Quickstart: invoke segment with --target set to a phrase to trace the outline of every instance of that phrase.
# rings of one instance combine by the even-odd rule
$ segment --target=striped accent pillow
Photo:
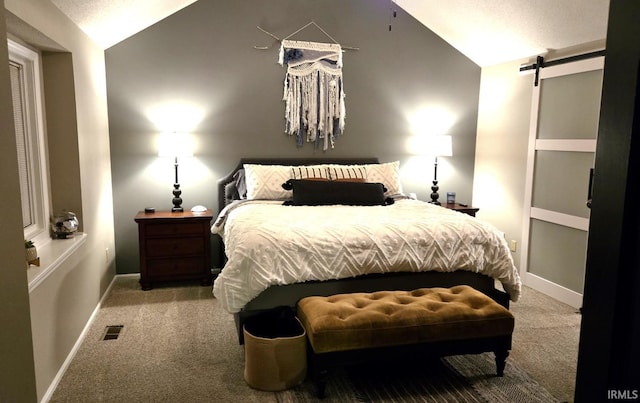
[[[291,167],[291,178],[294,179],[321,180],[329,180],[328,173],[325,166],[317,165],[310,166],[295,166]]]
[[[358,181],[353,177],[357,178],[362,177],[366,182],[375,183],[382,183],[386,189],[385,196],[388,197],[393,195],[402,194],[402,187],[400,177],[399,161],[374,164],[352,165],[332,165],[328,166],[330,180],[337,180],[341,178],[349,178],[349,175],[344,175],[345,171],[350,173],[352,179],[345,179],[352,181]],[[361,172],[363,174],[357,174]]]
[[[327,168],[328,175],[330,180],[335,181],[343,181],[362,182],[366,181],[367,177],[367,172],[365,166],[348,166],[332,165]]]

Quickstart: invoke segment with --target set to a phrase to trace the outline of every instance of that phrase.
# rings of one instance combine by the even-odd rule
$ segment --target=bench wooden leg
[[[327,381],[327,377],[328,371],[326,370],[322,370],[315,373],[316,377],[315,381],[316,385],[316,389],[317,397],[322,400],[325,396]]]
[[[507,350],[499,350],[501,351],[496,351],[494,352],[497,371],[497,375],[501,378],[504,374],[504,370],[506,365],[506,360],[509,355],[509,351]]]
[[[311,373],[316,387],[316,394],[319,399],[323,399],[325,396],[327,382],[328,370],[321,364],[321,360],[314,354],[313,349],[310,343],[308,341],[307,348],[307,353],[308,373]]]

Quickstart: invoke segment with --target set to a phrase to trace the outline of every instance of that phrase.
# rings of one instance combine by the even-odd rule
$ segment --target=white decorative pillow
[[[247,199],[259,199],[284,200],[292,197],[292,193],[282,188],[283,183],[292,178],[291,166],[273,165],[245,164],[244,165],[247,193]]]
[[[389,196],[402,193],[402,189],[399,172],[399,161],[388,163],[356,165],[341,165],[331,164],[304,166],[263,165],[257,164],[244,164],[247,194],[246,199],[261,199],[280,200],[291,199],[292,191],[283,189],[282,184],[290,179],[327,178],[333,180],[342,180],[349,179],[360,180],[364,178],[367,182],[382,183],[387,190],[384,196]]]
[[[399,161],[394,161],[394,162],[375,164],[366,164],[367,182],[371,182],[375,183],[378,182],[383,184],[386,188],[385,196],[389,196],[403,193],[402,192],[402,187],[400,178]]]
[[[281,200],[289,199],[293,196],[291,190],[284,190],[281,185],[290,179],[311,179],[324,178],[328,179],[328,174],[326,168],[326,164],[319,165],[299,166],[267,165],[255,164],[244,164],[245,177],[247,193],[246,199],[258,199]]]

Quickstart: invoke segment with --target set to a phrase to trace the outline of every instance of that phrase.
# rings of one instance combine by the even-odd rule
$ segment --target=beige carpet
[[[411,362],[403,361],[399,366],[396,362],[389,365],[365,365],[333,370],[329,374],[327,389],[327,400],[334,402],[418,403],[423,402],[452,403],[554,403],[560,401],[516,365],[508,361],[503,378],[495,376],[495,361],[492,352],[474,355],[463,355],[447,357],[442,359],[417,357]],[[317,401],[313,383],[307,380],[301,385],[294,388],[277,394],[279,403],[309,403]]]
[[[513,336],[513,347],[509,358],[517,362],[519,367],[525,370],[551,393],[562,401],[573,402],[575,387],[581,316],[577,309],[571,307],[528,287],[524,287],[520,301],[516,303],[512,303],[510,308],[516,319],[516,325]]]
[[[51,402],[241,402],[315,401],[308,383],[289,394],[257,391],[249,387],[243,379],[244,350],[237,342],[232,316],[219,308],[211,293],[211,288],[188,284],[174,284],[144,292],[140,290],[136,277],[118,277],[97,315],[84,341],[53,395]],[[511,305],[516,319],[513,347],[508,363],[516,366],[518,373],[525,377],[529,374],[560,401],[572,401],[575,376],[578,338],[580,316],[573,309],[526,287],[520,302]],[[346,379],[333,384],[339,392],[324,401],[329,402],[362,400]],[[106,327],[123,324],[123,330],[116,340],[103,340]],[[462,372],[467,370],[463,361],[453,360],[453,364]],[[301,389],[305,398],[298,398]]]
[[[51,402],[235,402],[275,402],[274,393],[252,390],[243,380],[244,353],[236,338],[232,316],[216,307],[216,302],[211,293],[211,288],[191,285],[174,285],[141,292],[136,277],[118,277],[103,305],[96,317],[83,343],[52,396]],[[102,341],[105,328],[113,325],[125,325],[117,340]]]

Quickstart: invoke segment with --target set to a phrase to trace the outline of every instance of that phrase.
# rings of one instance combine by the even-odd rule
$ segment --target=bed
[[[242,328],[245,321],[255,314],[281,306],[295,307],[300,298],[313,295],[325,296],[342,293],[388,290],[410,290],[427,287],[449,287],[466,284],[486,294],[505,307],[519,298],[521,283],[507,244],[501,232],[489,224],[470,216],[407,197],[402,193],[398,162],[380,163],[376,158],[322,159],[317,158],[287,159],[243,158],[231,172],[218,181],[219,214],[210,230],[221,237],[222,270],[214,282],[213,293],[223,308],[234,315],[239,343],[243,342]]]

